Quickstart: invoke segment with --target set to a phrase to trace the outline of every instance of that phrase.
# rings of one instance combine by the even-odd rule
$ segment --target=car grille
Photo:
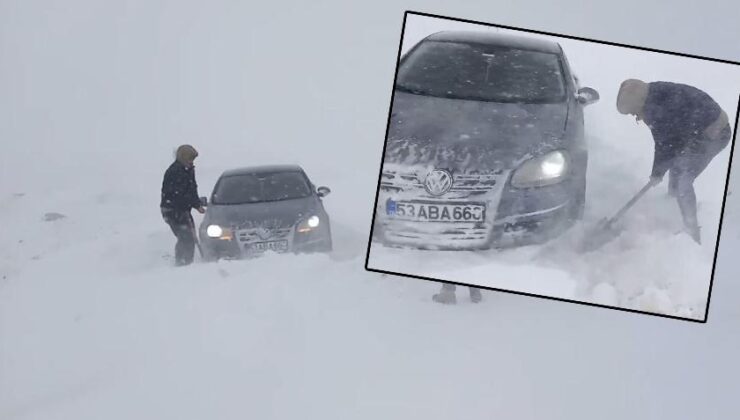
[[[453,183],[448,193],[446,193],[445,198],[463,198],[476,195],[484,194],[492,191],[501,180],[503,172],[501,169],[497,171],[486,173],[469,173],[453,174]],[[423,184],[425,173],[418,174],[411,172],[407,172],[392,170],[384,170],[381,177],[381,189],[391,192],[417,192],[420,198],[422,197],[433,198],[427,192]]]
[[[237,231],[237,237],[240,243],[249,243],[282,240],[289,240],[292,228],[286,227],[288,228],[266,229],[255,228],[251,229],[244,229]]]
[[[406,168],[394,165],[384,167],[381,177],[381,190],[398,201],[413,200],[455,204],[463,202],[487,203],[487,216],[485,222],[457,222],[453,223],[428,221],[405,221],[383,218],[383,229],[386,240],[394,243],[428,247],[476,247],[485,245],[489,240],[501,191],[508,173],[504,170],[486,171],[474,171],[453,173],[453,182],[449,191],[441,196],[433,196],[427,192],[423,182],[429,169]]]

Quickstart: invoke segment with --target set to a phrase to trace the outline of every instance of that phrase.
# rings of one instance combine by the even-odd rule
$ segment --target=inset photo
[[[625,45],[406,12],[393,88],[366,265],[367,270],[440,282],[438,292],[429,298],[440,304],[473,303],[486,304],[489,289],[706,323],[716,254],[719,243],[740,95],[740,63]]]

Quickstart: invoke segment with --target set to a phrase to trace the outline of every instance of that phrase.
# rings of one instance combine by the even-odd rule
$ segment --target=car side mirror
[[[331,190],[327,187],[323,186],[317,188],[317,195],[322,198],[325,197],[330,194]]]
[[[208,201],[207,197],[201,197],[199,198],[201,205],[201,207],[205,207],[208,206]]]
[[[599,93],[595,89],[587,87],[584,87],[579,89],[576,97],[579,104],[586,106],[592,104],[596,102],[600,99]]]

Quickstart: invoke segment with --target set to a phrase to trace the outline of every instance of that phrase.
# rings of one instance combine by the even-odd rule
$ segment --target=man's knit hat
[[[628,114],[639,115],[642,111],[648,94],[649,84],[637,79],[629,79],[624,81],[623,81],[620,87],[617,99],[617,109],[622,114]]]
[[[176,159],[182,164],[186,166],[192,166],[195,159],[198,155],[198,153],[194,147],[186,144],[187,145],[182,145],[178,147],[176,154]]]

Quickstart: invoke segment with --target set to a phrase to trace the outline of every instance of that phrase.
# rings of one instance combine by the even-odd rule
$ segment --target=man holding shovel
[[[175,248],[175,265],[180,266],[192,263],[197,239],[191,209],[195,209],[202,214],[205,212],[197,191],[197,184],[195,178],[194,160],[198,156],[198,152],[190,145],[182,145],[177,150],[175,160],[165,172],[161,192],[161,211],[163,219],[170,227],[177,240]]]
[[[684,229],[696,242],[700,244],[700,227],[698,223],[696,198],[693,186],[693,182],[704,170],[715,156],[727,146],[731,137],[731,129],[727,115],[715,101],[706,93],[694,87],[682,84],[667,82],[654,82],[648,83],[635,79],[627,79],[620,85],[617,101],[617,109],[622,114],[635,116],[637,121],[644,121],[651,131],[655,143],[653,165],[648,186],[655,186],[662,182],[664,175],[669,171],[669,194],[677,199],[683,220]]]

